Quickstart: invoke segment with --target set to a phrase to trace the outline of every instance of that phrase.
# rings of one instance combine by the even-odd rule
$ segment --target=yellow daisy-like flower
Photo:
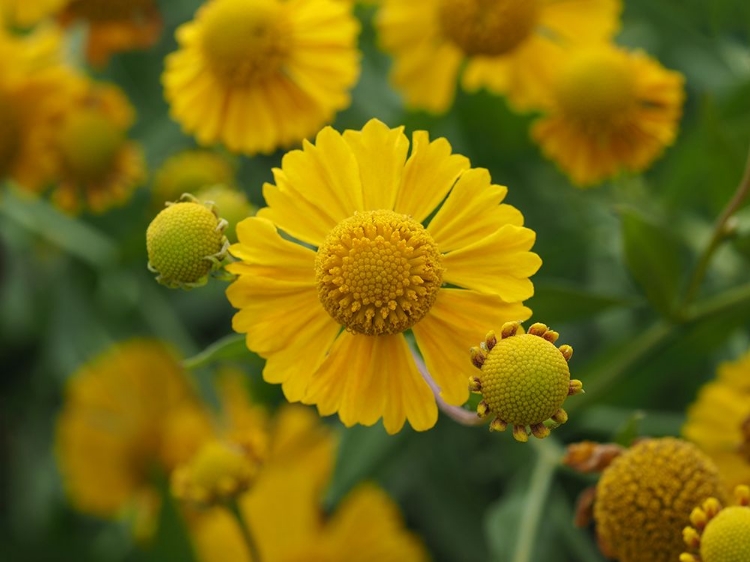
[[[53,202],[66,212],[78,212],[84,206],[95,213],[101,213],[113,206],[125,203],[130,197],[134,189],[145,180],[145,161],[141,148],[135,143],[128,140],[126,134],[134,120],[134,111],[128,100],[118,87],[108,84],[97,84],[83,78],[74,79],[67,93],[61,93],[58,103],[62,112],[56,124],[56,136],[51,156],[55,162]]]
[[[398,508],[383,491],[371,484],[362,485],[349,494],[330,517],[322,517],[321,500],[325,487],[331,478],[336,454],[336,445],[333,436],[310,411],[288,405],[280,411],[271,439],[273,449],[251,490],[239,499],[240,509],[256,540],[261,560],[265,562],[305,562],[321,560],[340,562],[356,559],[366,561],[397,560],[405,562],[422,562],[428,558],[420,541],[405,529]],[[213,509],[196,519],[190,529],[200,562],[252,562],[237,522],[225,510]]]
[[[534,124],[532,134],[546,156],[554,161],[580,188],[595,185],[623,170],[639,172],[647,168],[675,139],[684,99],[684,79],[681,74],[664,69],[660,64],[640,51],[630,52],[612,45],[601,45],[572,51],[561,62],[551,87],[545,115]]]
[[[88,23],[88,33],[86,47],[86,55],[90,64],[97,67],[104,67],[114,53],[138,49],[146,49],[157,43],[162,27],[162,19],[155,0],[68,0],[65,10],[61,14],[60,18],[63,24],[72,25],[78,22]]]
[[[377,19],[380,44],[395,57],[391,78],[395,86],[402,92],[409,107],[438,113],[446,111],[453,103],[457,77],[464,62],[463,87],[471,91],[484,87],[495,93],[507,95],[510,102],[518,109],[534,108],[546,95],[548,81],[567,47],[610,39],[617,29],[621,4],[618,0],[383,0]]]
[[[692,552],[683,553],[679,558],[680,562],[745,562],[750,560],[750,488],[746,486],[738,486],[735,490],[736,505],[724,508],[717,498],[708,498],[700,507],[696,507],[690,514],[690,521],[693,526],[686,527],[683,531],[683,539]]]
[[[683,436],[697,445],[714,460],[719,467],[730,490],[741,484],[750,485],[750,351],[735,362],[727,362],[720,365],[717,372],[717,379],[706,384],[700,391],[696,402],[688,409],[686,422],[682,430]]]
[[[0,0],[0,21],[4,21],[8,24],[19,27],[27,28],[32,26],[44,19],[58,12],[70,0]]]
[[[167,474],[178,462],[186,462],[211,432],[210,423],[196,399],[175,355],[161,343],[147,340],[133,340],[113,347],[90,362],[70,379],[56,430],[56,452],[64,485],[71,501],[81,511],[107,518],[116,517],[141,506],[148,510],[142,517],[153,521],[159,504],[155,484],[149,480],[155,468],[160,468]],[[173,441],[177,436],[180,440],[179,446]]]
[[[461,405],[468,399],[465,352],[489,326],[528,318],[531,312],[521,304],[534,293],[530,277],[542,265],[539,257],[530,251],[536,234],[523,226],[523,216],[516,208],[502,203],[508,188],[492,184],[486,169],[472,169],[467,158],[451,153],[450,144],[443,138],[431,142],[426,131],[414,132],[411,149],[402,128],[392,129],[373,119],[361,131],[322,129],[314,143],[287,154],[274,174],[276,185],[265,184],[264,195],[268,206],[236,227],[240,242],[229,249],[240,261],[226,268],[240,277],[227,290],[228,299],[240,310],[234,318],[233,329],[247,334],[247,346],[267,359],[263,377],[269,382],[281,384],[288,400],[316,404],[322,416],[338,412],[344,425],[373,424],[382,416],[387,432],[398,432],[407,419],[417,431],[433,427],[437,417],[435,397],[415,365],[404,333],[411,330],[428,368],[447,403]],[[305,244],[291,242],[281,231]]]
[[[231,187],[235,185],[235,165],[220,153],[214,151],[197,149],[199,150],[187,150],[174,154],[164,161],[158,170],[153,173],[152,199],[154,207],[162,209],[165,202],[178,200],[185,193],[196,195],[198,191],[219,184]]]
[[[359,69],[356,41],[359,26],[347,3],[331,0],[211,0],[198,10],[195,20],[180,27],[176,33],[180,49],[167,58],[163,82],[173,118],[203,145],[221,142],[231,150],[248,154],[269,153],[282,146],[288,146],[314,134],[350,103],[349,90],[357,80]]]

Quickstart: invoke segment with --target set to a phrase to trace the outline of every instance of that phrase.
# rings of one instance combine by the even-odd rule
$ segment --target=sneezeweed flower
[[[202,201],[211,202],[216,206],[223,219],[227,221],[227,227],[225,233],[228,239],[232,243],[237,243],[236,228],[237,224],[246,218],[255,214],[256,209],[248,200],[246,194],[237,188],[233,188],[222,184],[218,184],[205,188],[196,192],[196,198]]]
[[[56,452],[63,483],[72,504],[82,512],[105,518],[114,518],[131,515],[140,529],[154,529],[160,502],[154,477],[160,473],[165,476],[179,463],[188,460],[210,432],[210,425],[186,378],[175,355],[161,342],[146,340],[132,340],[115,346],[92,360],[69,380],[62,409],[56,427]],[[176,436],[181,440],[178,448],[173,441]]]
[[[630,51],[611,45],[604,45],[572,50],[564,57],[552,82],[544,116],[533,125],[532,135],[547,158],[553,159],[578,187],[591,187],[623,171],[640,172],[649,167],[675,139],[684,99],[684,79],[681,74],[667,69],[641,51]]]
[[[730,491],[740,484],[750,484],[750,351],[736,361],[723,363],[718,367],[716,380],[708,383],[700,390],[696,402],[688,409],[686,422],[682,430],[683,436],[694,443],[710,456],[720,469]]]
[[[657,439],[643,439],[617,457],[604,469],[595,491],[593,511],[599,545],[605,556],[624,562],[669,562],[677,560],[684,549],[682,530],[689,522],[688,517],[692,508],[709,497],[725,498],[725,489],[717,468],[710,459],[691,443],[668,437]]]
[[[155,217],[148,227],[146,235],[149,270],[158,274],[156,280],[167,287],[188,289],[206,285],[209,274],[221,268],[222,261],[226,256],[229,243],[224,233],[228,222],[220,218],[213,203],[203,203],[187,193],[178,201],[170,204]]]
[[[606,40],[612,37],[619,25],[618,18],[621,7],[619,0],[428,0],[418,2],[411,0],[383,0],[377,17],[380,45],[395,57],[391,78],[397,89],[403,93],[407,106],[436,113],[444,112],[451,106],[455,94],[456,80],[465,61],[462,86],[471,92],[483,87],[495,93],[507,95],[510,102],[519,110],[533,108],[545,96],[548,80],[566,49],[573,46]]]
[[[330,516],[324,516],[321,504],[324,491],[331,478],[336,456],[336,443],[332,432],[323,426],[312,412],[297,406],[282,407],[275,421],[271,437],[271,453],[250,490],[239,498],[239,508],[251,534],[255,537],[261,560],[265,562],[291,562],[317,560],[340,561],[365,558],[375,560],[397,560],[405,562],[421,562],[427,559],[422,543],[406,529],[397,506],[384,492],[372,484],[361,485],[349,494]],[[202,513],[192,521],[191,529],[198,560],[202,562],[251,562],[251,557],[238,524],[226,510],[215,508]]]
[[[207,150],[198,149],[196,150],[186,150],[173,155],[163,162],[159,169],[155,171],[153,178],[152,193],[153,207],[161,209],[167,201],[174,201],[178,199],[185,193],[196,195],[201,190],[217,184],[234,187],[235,183],[235,165],[225,156],[218,152]]]
[[[23,28],[28,28],[36,24],[42,20],[58,12],[69,0],[0,0],[0,21],[4,21],[8,25]]]
[[[155,0],[68,0],[65,8],[60,15],[60,19],[65,26],[83,22],[89,26],[86,45],[86,55],[89,63],[97,67],[105,67],[111,56],[116,53],[138,49],[146,49],[157,43],[162,27],[162,20]]]
[[[477,407],[478,417],[485,417],[491,414],[495,416],[490,425],[490,431],[505,431],[508,425],[512,425],[513,436],[517,441],[524,442],[528,441],[529,430],[536,438],[544,438],[550,435],[550,428],[544,423],[549,420],[558,426],[568,420],[567,413],[561,407],[567,396],[583,392],[581,380],[571,379],[568,364],[573,352],[569,345],[555,346],[559,334],[540,323],[533,324],[525,334],[519,322],[509,322],[502,326],[500,339],[490,330],[481,346],[470,349],[472,363],[481,371],[480,375],[470,377],[470,390],[482,393],[482,400]]]
[[[745,562],[750,559],[750,488],[746,486],[738,486],[735,490],[736,506],[725,507],[715,498],[708,498],[701,506],[694,509],[690,515],[691,526],[686,527],[683,532],[684,541],[691,551],[680,555],[680,562]]]
[[[266,153],[294,144],[315,133],[350,103],[349,90],[357,80],[359,68],[356,40],[359,26],[348,3],[332,0],[211,0],[197,11],[195,20],[180,27],[176,33],[180,49],[167,58],[163,81],[172,116],[186,132],[194,135],[200,144],[208,145],[220,142],[233,151],[247,154]]]
[[[280,383],[288,400],[316,404],[321,415],[337,413],[345,425],[372,424],[382,417],[387,432],[398,432],[406,420],[418,431],[433,427],[437,417],[435,397],[417,369],[404,334],[410,329],[426,364],[447,403],[462,405],[469,395],[465,377],[465,351],[487,327],[529,317],[530,311],[521,304],[534,293],[529,277],[537,271],[542,261],[531,250],[536,234],[524,227],[521,212],[502,202],[508,188],[492,184],[487,169],[472,169],[467,158],[453,154],[445,138],[430,142],[427,132],[415,131],[408,159],[409,143],[401,128],[392,129],[373,119],[361,131],[322,129],[314,143],[287,154],[274,174],[276,185],[265,184],[264,195],[268,206],[237,226],[239,242],[229,249],[239,261],[226,267],[240,277],[226,290],[230,302],[241,310],[234,316],[233,329],[246,334],[248,347],[267,359],[263,375],[267,382]]]
[[[94,213],[102,213],[114,206],[121,205],[128,201],[136,187],[145,180],[145,160],[140,146],[126,137],[135,117],[134,110],[123,92],[115,85],[103,83],[95,83],[85,78],[76,77],[70,80],[69,87],[59,94],[55,137],[50,149],[50,157],[54,163],[52,182],[52,202],[65,212],[76,213],[85,208]]]

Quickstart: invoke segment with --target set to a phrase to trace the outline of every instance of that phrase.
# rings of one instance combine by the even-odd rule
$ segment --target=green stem
[[[183,361],[183,368],[190,370],[196,369],[210,364],[217,360],[217,357],[223,356],[226,352],[240,344],[244,347],[244,342],[245,338],[244,334],[230,334],[211,344],[203,350],[193,356],[188,358]]]
[[[261,562],[261,558],[257,543],[254,539],[247,519],[243,514],[237,498],[233,498],[227,503],[227,507],[236,520],[248,549],[250,556],[251,562]]]

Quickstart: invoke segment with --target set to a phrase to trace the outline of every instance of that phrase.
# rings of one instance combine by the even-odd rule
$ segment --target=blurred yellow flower
[[[215,151],[197,149],[180,151],[166,159],[155,173],[153,178],[152,197],[155,207],[161,209],[166,202],[178,200],[182,194],[187,193],[195,195],[202,189],[219,184],[232,187],[235,183],[235,165],[223,155]]]
[[[730,490],[739,485],[750,485],[750,351],[735,362],[726,362],[719,366],[716,380],[708,383],[700,390],[696,402],[688,409],[686,422],[682,430],[683,436],[693,442],[712,458],[719,467]]]
[[[675,139],[684,99],[684,79],[681,74],[664,69],[660,64],[640,51],[630,52],[616,46],[604,44],[574,51],[567,54],[551,84],[550,96],[546,104],[546,113],[533,127],[532,134],[546,156],[555,161],[574,183],[581,187],[595,185],[623,170],[639,172],[647,168]]]
[[[228,224],[225,234],[231,243],[237,243],[236,227],[239,222],[255,214],[256,209],[248,200],[244,192],[237,188],[233,188],[222,184],[217,184],[197,191],[196,196],[199,200],[206,202],[212,202],[216,207],[220,215]]]
[[[282,146],[288,146],[314,134],[350,103],[349,90],[357,80],[359,68],[356,40],[359,26],[347,3],[331,0],[211,0],[197,11],[195,20],[177,29],[178,51],[168,56],[163,81],[172,116],[189,133],[195,135],[199,143],[206,145],[222,142],[231,150],[248,154],[269,153]]]
[[[4,21],[8,24],[15,26],[24,28],[32,26],[45,18],[57,13],[70,0],[0,0],[0,21]]]
[[[430,142],[427,132],[415,131],[408,159],[409,142],[402,128],[392,129],[373,119],[362,130],[339,133],[328,127],[319,133],[314,143],[287,154],[274,174],[276,185],[265,184],[264,193],[268,206],[236,227],[240,242],[229,249],[239,261],[226,268],[240,277],[226,290],[230,302],[240,310],[234,317],[233,329],[247,334],[247,346],[267,359],[263,377],[269,382],[281,384],[288,400],[316,404],[322,416],[338,412],[344,425],[373,424],[382,416],[387,432],[398,432],[407,419],[417,431],[433,427],[437,417],[435,397],[418,370],[403,332],[411,329],[427,366],[448,403],[461,405],[468,399],[466,351],[490,326],[528,318],[531,312],[521,304],[534,293],[529,277],[539,269],[542,260],[530,251],[536,234],[523,226],[523,216],[516,208],[502,203],[508,188],[492,184],[486,169],[472,169],[467,158],[451,153],[451,145],[443,138]],[[307,244],[301,245],[281,236],[279,230]]]
[[[332,474],[337,448],[332,435],[311,412],[300,407],[288,406],[280,410],[271,439],[272,452],[251,490],[240,498],[240,509],[256,541],[263,562],[295,562],[325,560],[331,562],[396,560],[406,562],[420,562],[428,559],[419,540],[406,530],[397,507],[383,491],[370,484],[362,485],[348,495],[329,518],[323,518],[321,502],[323,492]],[[203,562],[250,562],[251,558],[237,523],[227,511],[215,508],[196,517],[190,526],[199,560]]]
[[[454,98],[457,78],[465,61],[462,81],[463,87],[471,92],[483,87],[495,93],[507,95],[510,102],[519,110],[531,109],[544,98],[549,79],[567,47],[610,39],[619,26],[620,0],[383,0],[377,18],[380,45],[395,58],[391,79],[397,89],[403,93],[407,106],[436,113],[445,112],[451,105]]]
[[[177,463],[186,461],[212,432],[210,421],[197,401],[175,355],[159,341],[132,340],[112,347],[81,368],[68,382],[64,403],[56,427],[56,452],[64,486],[73,505],[81,511],[102,517],[111,518],[127,514],[128,510],[136,511],[135,520],[153,521],[160,502],[153,478],[160,470],[166,475]]]
[[[72,25],[81,22],[88,24],[88,33],[86,47],[86,57],[92,65],[99,67],[105,66],[113,54],[129,50],[149,48],[157,42],[162,28],[162,20],[155,0],[68,0],[60,19],[66,25]]]

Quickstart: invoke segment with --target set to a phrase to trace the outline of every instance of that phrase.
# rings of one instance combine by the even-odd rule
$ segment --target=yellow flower
[[[314,134],[350,103],[349,91],[359,74],[356,38],[359,27],[347,3],[331,0],[210,0],[197,12],[196,19],[180,27],[176,33],[180,49],[167,58],[163,81],[172,116],[203,145],[223,142],[231,151],[252,154],[259,152],[269,153],[281,146],[288,146]]]
[[[745,562],[750,560],[750,488],[746,486],[738,486],[735,490],[735,495],[738,505],[724,508],[716,498],[708,498],[701,507],[697,507],[690,513],[690,521],[693,526],[686,527],[683,531],[683,537],[686,544],[696,554],[684,553],[679,558],[680,562]]]
[[[272,452],[252,488],[239,499],[242,514],[258,544],[261,559],[265,562],[293,562],[367,560],[397,560],[405,562],[421,562],[427,559],[423,546],[412,534],[405,530],[398,508],[383,491],[370,484],[362,485],[348,495],[329,518],[322,517],[321,500],[325,487],[331,478],[336,454],[335,442],[331,434],[311,412],[300,407],[288,406],[280,411],[272,436]],[[225,510],[213,509],[195,519],[191,528],[198,558],[202,562],[252,562],[236,521]]]
[[[402,93],[409,107],[438,113],[446,111],[453,103],[456,79],[462,64],[466,62],[462,80],[464,88],[471,91],[484,87],[495,93],[507,95],[510,102],[519,109],[530,109],[545,97],[548,81],[566,47],[609,39],[617,31],[620,0],[422,0],[383,0],[377,19],[380,42],[383,48],[396,58],[390,79]]]
[[[472,363],[481,371],[481,375],[470,377],[470,390],[482,393],[483,398],[477,407],[477,415],[482,418],[491,413],[496,416],[490,424],[490,431],[504,431],[511,423],[514,438],[521,442],[527,442],[529,429],[536,438],[549,437],[550,429],[544,422],[550,420],[557,426],[567,421],[568,415],[561,407],[568,396],[583,392],[581,380],[571,379],[568,366],[573,350],[569,345],[555,347],[559,334],[540,323],[533,324],[525,334],[519,322],[509,322],[502,326],[499,341],[494,331],[490,331],[481,346],[470,349]]]
[[[545,115],[534,124],[532,134],[546,156],[555,161],[574,183],[582,187],[595,185],[623,170],[639,172],[647,168],[675,139],[684,99],[684,80],[681,74],[664,69],[659,63],[639,51],[630,52],[612,45],[602,45],[573,51],[565,56],[553,81]]]
[[[235,186],[235,166],[225,157],[217,152],[206,150],[186,150],[170,156],[154,174],[152,193],[152,198],[155,207],[161,209],[166,202],[177,200],[185,193],[196,195],[199,190],[218,184],[229,186]]]
[[[686,422],[682,430],[683,436],[698,445],[719,467],[728,485],[729,490],[740,484],[750,485],[750,351],[735,362],[726,362],[719,366],[716,380],[705,385],[701,390],[695,403],[688,409]]]
[[[72,503],[81,511],[107,518],[115,517],[140,504],[150,511],[143,517],[153,521],[153,510],[158,507],[158,494],[150,479],[156,467],[167,473],[178,463],[187,460],[207,436],[211,434],[210,424],[196,400],[177,359],[169,349],[159,342],[143,340],[132,340],[113,347],[88,363],[70,379],[56,429],[56,451],[63,482]],[[171,440],[179,436],[179,447]],[[142,498],[152,498],[144,503]]]
[[[644,439],[616,458],[604,471],[597,485],[594,512],[599,543],[605,556],[624,562],[674,562],[683,551],[682,530],[689,522],[688,516],[692,508],[708,497],[725,498],[724,486],[714,463],[693,445],[675,438]]]
[[[202,201],[213,203],[222,217],[228,224],[225,233],[229,241],[233,243],[237,242],[236,228],[237,224],[246,218],[255,214],[256,209],[248,200],[244,192],[237,188],[233,188],[223,184],[218,184],[202,189],[196,192],[196,198]]]
[[[4,20],[8,24],[24,28],[30,27],[47,17],[56,13],[65,5],[68,0],[0,0],[0,21]]]
[[[288,400],[316,404],[322,416],[338,412],[344,425],[373,424],[381,417],[388,432],[398,432],[407,418],[414,429],[426,430],[435,424],[437,413],[434,395],[418,371],[404,334],[410,328],[428,367],[448,404],[463,404],[467,399],[465,351],[488,326],[529,318],[530,312],[521,302],[534,294],[529,276],[537,271],[542,261],[530,251],[536,234],[523,226],[523,215],[513,207],[502,203],[508,188],[492,184],[487,170],[470,168],[469,159],[453,154],[446,139],[431,141],[422,130],[413,135],[411,155],[403,128],[391,129],[374,119],[360,131],[337,132],[326,127],[313,143],[287,154],[274,174],[276,185],[265,184],[264,195],[269,206],[237,225],[239,243],[229,249],[240,261],[226,268],[240,277],[226,290],[230,302],[240,310],[234,317],[233,329],[247,334],[248,347],[267,359],[263,377],[270,383],[281,383]],[[280,235],[279,230],[306,244],[297,244]]]
[[[106,66],[112,54],[135,49],[145,49],[154,45],[158,40],[162,27],[162,20],[157,6],[154,0],[68,0],[67,6],[61,15],[61,21],[68,26],[81,22],[88,23],[88,33],[86,47],[86,55],[89,63],[97,67]]]
[[[56,136],[51,150],[55,165],[52,200],[55,204],[66,212],[78,212],[84,206],[94,213],[101,213],[116,205],[122,205],[129,199],[134,189],[145,180],[145,162],[141,148],[135,143],[128,140],[125,134],[134,121],[134,110],[121,90],[114,85],[93,83],[83,77],[72,80],[67,92],[61,92],[58,102],[61,114],[56,123]]]

